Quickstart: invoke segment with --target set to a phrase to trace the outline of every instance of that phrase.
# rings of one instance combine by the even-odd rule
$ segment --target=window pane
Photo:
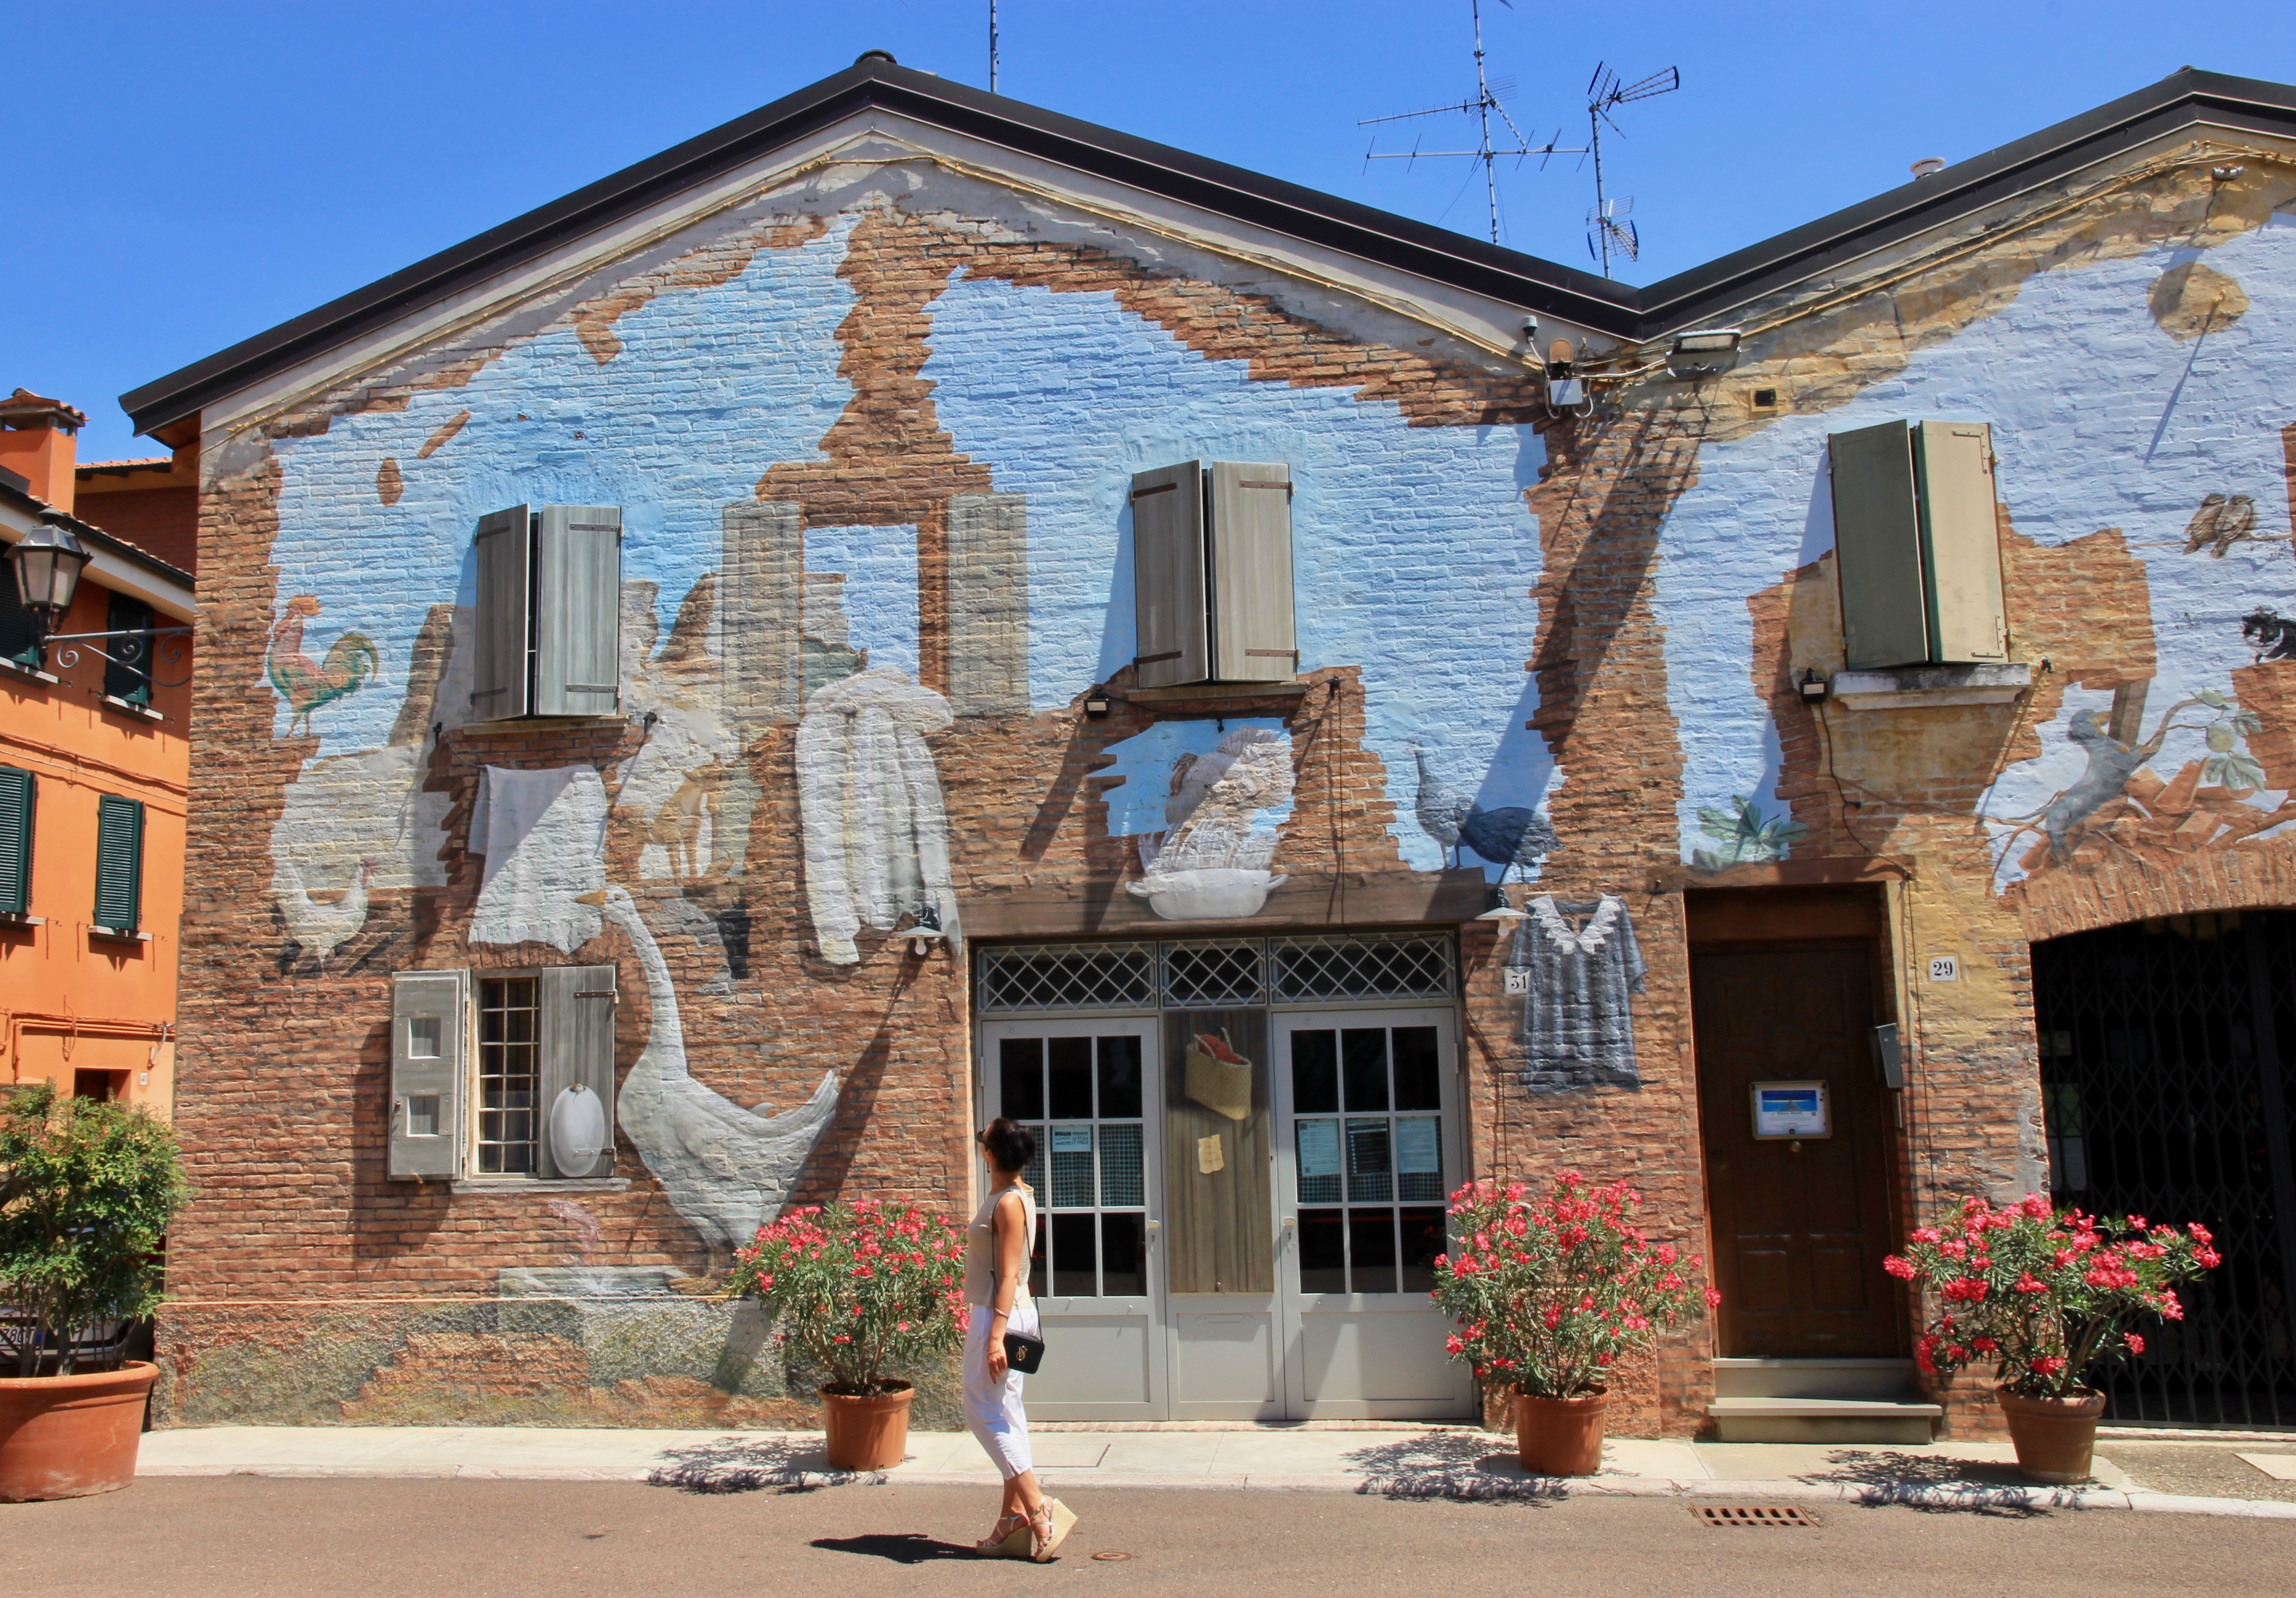
[[[1055,1215],[1050,1217],[1053,1246],[1053,1294],[1061,1297],[1098,1297],[1095,1238],[1097,1217],[1090,1214],[1075,1215]]]
[[[1393,1189],[1390,1170],[1390,1137],[1388,1120],[1383,1119],[1349,1121],[1346,1124],[1348,1201],[1351,1203],[1385,1203],[1393,1201]]]
[[[1069,1125],[1055,1123],[1051,1128],[1051,1191],[1046,1201],[1050,1209],[1083,1209],[1093,1207],[1095,1192],[1094,1130],[1090,1124]]]
[[[538,1085],[536,1005],[537,983],[531,978],[484,979],[480,985],[480,1037],[478,1114],[478,1168],[481,1174],[532,1174],[538,1168],[538,1143],[536,1110]]]
[[[1347,1109],[1351,1111],[1375,1111],[1389,1109],[1386,1041],[1386,1028],[1348,1028],[1341,1033],[1341,1051]]]
[[[1055,1119],[1089,1119],[1093,1115],[1093,1040],[1088,1037],[1057,1037],[1048,1040],[1049,1086],[1049,1114]]]
[[[1146,1292],[1145,1258],[1144,1243],[1144,1217],[1137,1214],[1105,1214],[1101,1217],[1103,1248],[1103,1291],[1107,1296],[1141,1296]]]
[[[1031,1249],[1029,1285],[1031,1296],[1041,1296],[1046,1293],[1047,1282],[1046,1232],[1046,1217],[1039,1212]]]
[[[1103,1037],[1098,1039],[1099,1116],[1103,1119],[1134,1119],[1142,1116],[1141,1040],[1135,1036]]]
[[[1293,1032],[1292,1037],[1294,1110],[1299,1113],[1337,1112],[1339,1105],[1336,1034],[1330,1030]]]
[[[1033,1038],[1006,1038],[1000,1045],[1000,1115],[1021,1122],[1042,1118],[1045,1112],[1042,1066],[1043,1040]]]
[[[1398,1118],[1395,1123],[1395,1151],[1398,1198],[1406,1201],[1439,1200],[1446,1196],[1443,1184],[1439,1119],[1430,1117]]]
[[[1049,1146],[1049,1128],[1042,1124],[1028,1127],[1035,1144],[1035,1152],[1022,1176],[1022,1181],[1038,1194],[1037,1202],[1040,1209],[1046,1201],[1046,1162]]]
[[[1336,1119],[1299,1120],[1295,1125],[1300,1192],[1299,1197],[1301,1203],[1337,1203],[1342,1200],[1340,1125]]]
[[[1445,1211],[1439,1208],[1403,1209],[1399,1213],[1401,1237],[1401,1290],[1407,1293],[1431,1292],[1434,1287],[1433,1260],[1445,1250]]]
[[[1344,1219],[1341,1210],[1302,1211],[1299,1218],[1300,1279],[1303,1293],[1337,1293],[1345,1291]]]
[[[1144,1204],[1143,1132],[1138,1125],[1102,1125],[1098,1129],[1100,1160],[1100,1203],[1105,1206],[1135,1207]]]
[[[1437,1110],[1440,1109],[1439,1053],[1437,1029],[1432,1027],[1394,1028],[1391,1034],[1394,1068],[1395,1107],[1398,1110]]]
[[[1354,1212],[1349,1214],[1352,1291],[1357,1293],[1392,1293],[1398,1291],[1393,1211],[1384,1209]]]

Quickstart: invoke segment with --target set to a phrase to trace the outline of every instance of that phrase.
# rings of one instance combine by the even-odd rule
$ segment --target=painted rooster
[[[293,711],[288,731],[291,737],[299,728],[308,733],[310,715],[320,707],[354,692],[380,670],[379,652],[365,635],[347,630],[329,647],[323,664],[315,666],[302,650],[306,619],[320,613],[321,606],[314,595],[301,594],[292,597],[272,630],[266,661],[267,678]]]

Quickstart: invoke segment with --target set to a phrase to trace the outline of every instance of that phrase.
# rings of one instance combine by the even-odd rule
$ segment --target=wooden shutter
[[[611,1176],[613,1168],[616,1029],[616,967],[603,965],[545,968],[538,972],[540,1089],[538,1107],[547,1161],[544,1174],[571,1179]],[[599,1098],[608,1142],[603,1151],[581,1168],[570,1168],[552,1143],[559,1094],[578,1084]]]
[[[1289,474],[1286,463],[1218,463],[1210,467],[1209,493],[1213,678],[1229,681],[1292,681],[1297,671]]]
[[[16,768],[0,767],[0,914],[22,914],[29,912],[37,785],[33,774]]]
[[[1022,494],[954,496],[949,504],[948,622],[950,632],[950,699],[952,711],[958,716],[1026,713],[1029,707],[1028,643],[1029,595],[1027,501]]]
[[[1923,663],[1931,660],[1921,537],[1908,425],[1900,421],[1829,436],[1833,493],[1846,665],[1853,670]]]
[[[149,705],[152,696],[151,673],[155,640],[148,639],[111,639],[102,644],[107,653],[102,692],[107,696],[135,704]],[[109,597],[106,628],[113,633],[149,631],[153,623],[152,610],[143,602],[115,593]],[[111,657],[123,657],[132,665]]]
[[[721,568],[718,607],[728,717],[738,725],[791,719],[797,714],[800,693],[800,639],[802,586],[802,507],[798,503],[747,501],[726,505],[722,515]]]
[[[1136,631],[1136,682],[1144,688],[1201,682],[1209,675],[1207,582],[1201,463],[1193,461],[1134,475],[1130,495],[1134,528]]]
[[[1913,430],[1929,605],[1927,621],[1935,661],[1957,663],[2005,661],[2008,647],[1989,427],[1982,423],[1924,422]]]
[[[529,708],[529,655],[532,620],[530,512],[524,504],[481,516],[475,539],[476,586],[472,715],[477,720],[497,720],[526,716]]]
[[[391,1068],[388,1173],[393,1178],[452,1178],[462,1174],[468,1067],[470,973],[465,970],[398,972],[392,978]]]
[[[553,716],[611,716],[619,710],[619,643],[621,565],[621,512],[618,506],[545,506],[540,513],[535,560],[534,650],[534,713]]]
[[[0,562],[0,657],[37,670],[44,669],[42,641],[33,615],[22,603],[16,576],[4,562]]]
[[[138,930],[144,809],[140,802],[104,794],[99,798],[99,834],[97,852],[97,876],[94,920],[97,926],[122,934]]]

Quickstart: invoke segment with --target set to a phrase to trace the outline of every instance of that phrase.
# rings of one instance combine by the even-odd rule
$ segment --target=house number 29
[[[1928,963],[1929,980],[1941,983],[1957,980],[1958,973],[1957,957],[1953,955],[1943,955],[1931,958]]]

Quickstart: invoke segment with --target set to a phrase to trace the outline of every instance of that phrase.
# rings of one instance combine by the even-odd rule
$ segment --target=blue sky
[[[863,48],[888,47],[906,64],[985,86],[987,0],[699,3],[250,3],[197,7],[82,0],[12,9],[9,121],[22,132],[7,184],[17,306],[0,330],[0,389],[21,384],[88,410],[82,460],[151,452],[130,436],[116,395],[848,65]],[[2167,29],[2161,6],[2101,0],[1726,4],[1485,0],[1492,77],[1514,78],[1513,113],[1537,139],[1584,129],[1579,96],[1598,60],[1632,78],[1678,65],[1681,91],[1628,109],[1605,152],[1614,191],[1632,194],[1646,248],[1620,277],[1650,282],[1898,184],[1915,158],[1966,158],[2141,86],[2185,64],[2296,81],[2296,34],[2281,3],[2187,0]],[[1002,91],[1023,100],[1466,232],[1481,230],[1485,207],[1465,162],[1365,162],[1372,135],[1357,119],[1458,100],[1472,87],[1467,0],[1002,0]],[[1507,243],[1581,266],[1592,178],[1568,160],[1504,177]],[[1464,118],[1429,121],[1428,147],[1458,148]]]

